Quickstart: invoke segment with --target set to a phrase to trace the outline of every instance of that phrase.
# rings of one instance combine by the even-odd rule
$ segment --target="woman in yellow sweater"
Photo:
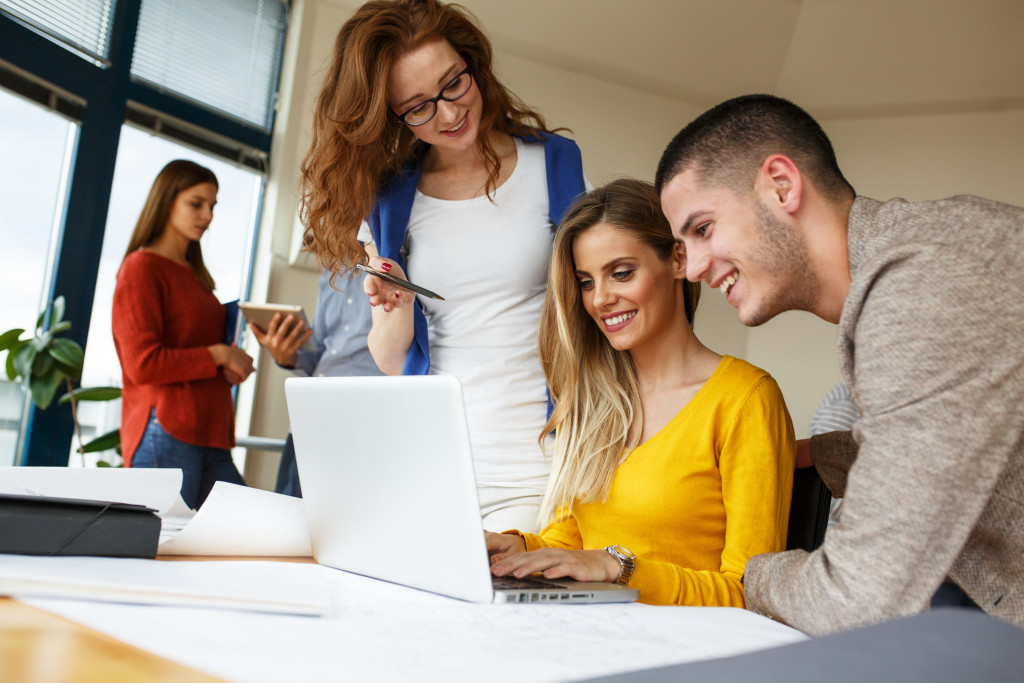
[[[486,535],[494,575],[521,577],[540,572],[544,577],[625,583],[640,590],[640,601],[655,604],[745,606],[741,579],[747,559],[758,553],[784,550],[794,463],[794,433],[778,384],[767,373],[739,359],[713,353],[691,331],[701,285],[685,281],[685,253],[673,238],[652,185],[634,180],[619,180],[589,193],[570,210],[556,236],[540,330],[540,352],[555,409],[541,436],[542,445],[554,429],[553,468],[542,511],[549,524],[537,535],[515,531]]]

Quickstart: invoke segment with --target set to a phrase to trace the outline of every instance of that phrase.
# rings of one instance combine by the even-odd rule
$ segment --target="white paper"
[[[301,499],[225,482],[217,482],[203,505],[180,531],[168,540],[161,542],[158,551],[160,555],[287,556],[309,557],[312,553],[303,503]]]
[[[575,680],[742,653],[797,642],[807,637],[798,631],[745,610],[733,608],[656,607],[638,604],[600,605],[484,605],[467,603],[318,566],[287,564],[292,582],[303,583],[319,572],[331,586],[331,615],[317,619],[196,609],[162,608],[33,600],[29,603],[83,624],[158,655],[225,680],[255,683],[288,680],[426,681],[550,682]],[[241,577],[248,572],[246,562],[232,562]]]
[[[216,482],[209,496],[198,512],[188,509],[180,495],[182,474],[180,469],[147,468],[126,468],[0,467],[0,493],[111,501],[143,505],[157,511],[162,523],[158,554],[269,557],[308,557],[312,554],[303,501],[297,498],[224,482]]]
[[[59,467],[0,467],[0,494],[30,495],[108,501],[146,506],[155,510],[159,516],[171,515],[179,517],[189,517],[192,513],[180,497],[182,474],[181,469],[143,468],[81,468]]]
[[[328,590],[325,582],[315,575],[297,583],[286,563],[248,562],[244,571],[238,571],[231,562],[181,562],[134,559],[87,557],[47,557],[0,554],[0,594],[17,597],[37,596],[138,604],[225,608],[239,610],[306,615],[322,615],[329,609]]]

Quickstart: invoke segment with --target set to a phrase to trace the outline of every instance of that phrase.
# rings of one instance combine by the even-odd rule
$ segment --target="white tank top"
[[[545,291],[554,228],[548,216],[548,195],[543,144],[526,144],[516,138],[517,162],[512,174],[493,196],[455,201],[441,200],[416,192],[405,243],[408,278],[444,296],[445,302],[419,297],[429,328],[431,374],[455,374],[462,383],[478,483],[485,485],[543,487],[551,467],[536,441],[546,419],[547,391],[537,352],[537,332]]]

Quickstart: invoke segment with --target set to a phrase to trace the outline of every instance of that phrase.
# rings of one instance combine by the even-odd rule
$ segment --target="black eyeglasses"
[[[442,89],[436,97],[424,101],[416,105],[402,114],[394,114],[399,121],[413,127],[423,125],[433,118],[437,110],[437,104],[439,100],[454,102],[466,94],[472,85],[472,77],[469,66],[450,80]]]

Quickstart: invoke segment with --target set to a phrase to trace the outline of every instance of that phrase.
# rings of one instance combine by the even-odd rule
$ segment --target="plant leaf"
[[[31,373],[35,377],[41,377],[55,370],[55,362],[53,358],[49,353],[44,351],[36,353],[33,361]]]
[[[10,348],[18,341],[20,336],[25,331],[20,328],[13,328],[0,335],[0,351],[8,350]]]
[[[116,399],[121,397],[121,389],[117,387],[81,387],[71,392],[77,401],[107,401]],[[65,393],[59,399],[59,404],[65,404],[70,402],[69,394]]]
[[[56,366],[60,372],[62,372],[65,376],[74,381],[78,381],[81,379],[82,371],[81,367],[69,367],[58,361],[56,361]]]
[[[63,322],[66,308],[66,302],[64,296],[62,295],[55,298],[52,305],[53,307],[53,312],[50,321],[50,329],[53,330],[56,324]]]
[[[7,376],[10,381],[15,381],[19,376],[15,363],[16,356],[20,348],[27,345],[27,340],[18,340],[9,350],[5,364]]]
[[[46,331],[39,334],[30,341],[37,351],[42,351],[49,346],[53,338],[52,332]]]
[[[98,452],[115,448],[120,447],[120,429],[116,429],[94,439],[81,447],[81,452],[84,453]]]
[[[52,336],[64,332],[71,329],[72,325],[69,321],[63,321],[52,326],[48,333]]]
[[[27,379],[31,376],[33,364],[37,352],[34,346],[26,341],[26,342],[10,352],[9,362],[11,362],[15,371],[15,375]]]
[[[76,342],[72,340],[63,338],[54,338],[50,350],[50,355],[57,361],[62,364],[72,368],[76,368],[80,371],[84,362],[84,353],[80,345]]]
[[[33,376],[29,381],[29,385],[34,403],[41,409],[47,409],[52,401],[62,378],[56,368],[52,368],[50,373],[40,376]]]
[[[98,460],[96,463],[96,467],[101,468],[111,468],[112,466],[109,462],[102,460]]]

